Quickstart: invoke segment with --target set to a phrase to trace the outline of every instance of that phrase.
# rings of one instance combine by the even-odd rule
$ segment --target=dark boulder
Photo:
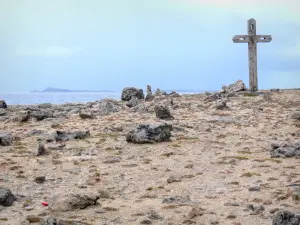
[[[7,207],[7,206],[11,206],[16,199],[16,198],[12,193],[10,189],[2,187],[0,187],[0,205]]]
[[[127,142],[131,142],[137,144],[143,144],[148,143],[161,142],[170,141],[172,126],[167,124],[153,125],[147,125],[141,124],[143,125],[140,125],[135,129],[126,134],[126,140]]]
[[[13,143],[12,142],[13,139],[11,135],[6,133],[1,133],[0,131],[0,146],[9,146]]]
[[[171,114],[169,109],[165,106],[161,105],[156,105],[154,108],[155,113],[157,118],[162,119],[174,119],[174,118]]]
[[[4,100],[0,100],[0,108],[5,108],[6,110],[7,106],[7,105],[5,101]]]
[[[285,210],[283,211],[279,211],[275,214],[273,218],[272,225],[300,225],[300,214],[296,214],[292,212]]]
[[[67,141],[77,139],[84,139],[90,136],[90,132],[88,131],[76,131],[72,132],[64,131],[56,131],[56,133],[55,140],[58,141]]]
[[[271,158],[286,157],[291,157],[300,156],[300,141],[299,143],[291,144],[281,144],[283,145],[273,144],[271,145],[272,149],[270,152]]]
[[[144,99],[144,94],[142,89],[138,89],[133,87],[126,87],[128,88],[124,88],[122,92],[121,100],[124,101],[129,101],[134,97],[136,97],[138,99]]]

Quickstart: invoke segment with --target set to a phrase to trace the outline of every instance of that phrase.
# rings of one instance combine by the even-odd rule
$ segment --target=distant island
[[[98,91],[84,90],[71,90],[67,89],[55,88],[49,87],[45,89],[40,91],[36,90],[32,91],[33,92],[113,92],[115,91],[105,90]]]

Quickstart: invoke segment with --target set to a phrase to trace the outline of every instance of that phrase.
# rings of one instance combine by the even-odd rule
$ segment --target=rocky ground
[[[284,90],[263,91],[255,94],[237,90],[229,92],[224,89],[218,93],[179,96],[175,93],[146,96],[139,95],[135,98],[128,98],[124,101],[105,100],[83,104],[71,104],[59,105],[43,104],[36,106],[8,106],[0,110],[0,224],[6,225],[21,224],[65,225],[70,224],[162,224],[166,225],[193,224],[251,225],[258,224],[300,224],[300,171],[300,90]]]

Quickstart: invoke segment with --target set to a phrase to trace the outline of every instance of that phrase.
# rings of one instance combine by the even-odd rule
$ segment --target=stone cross
[[[253,18],[249,20],[247,25],[248,29],[248,35],[235,35],[232,39],[234,43],[248,43],[248,48],[249,68],[249,87],[251,92],[256,91],[258,90],[257,69],[257,42],[271,42],[272,39],[271,35],[256,35],[256,22]]]

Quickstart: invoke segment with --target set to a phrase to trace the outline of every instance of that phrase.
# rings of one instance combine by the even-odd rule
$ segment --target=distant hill
[[[35,90],[31,92],[113,92],[115,91],[103,90],[99,91],[83,90],[71,90],[67,89],[55,88],[49,87],[41,91]]]

